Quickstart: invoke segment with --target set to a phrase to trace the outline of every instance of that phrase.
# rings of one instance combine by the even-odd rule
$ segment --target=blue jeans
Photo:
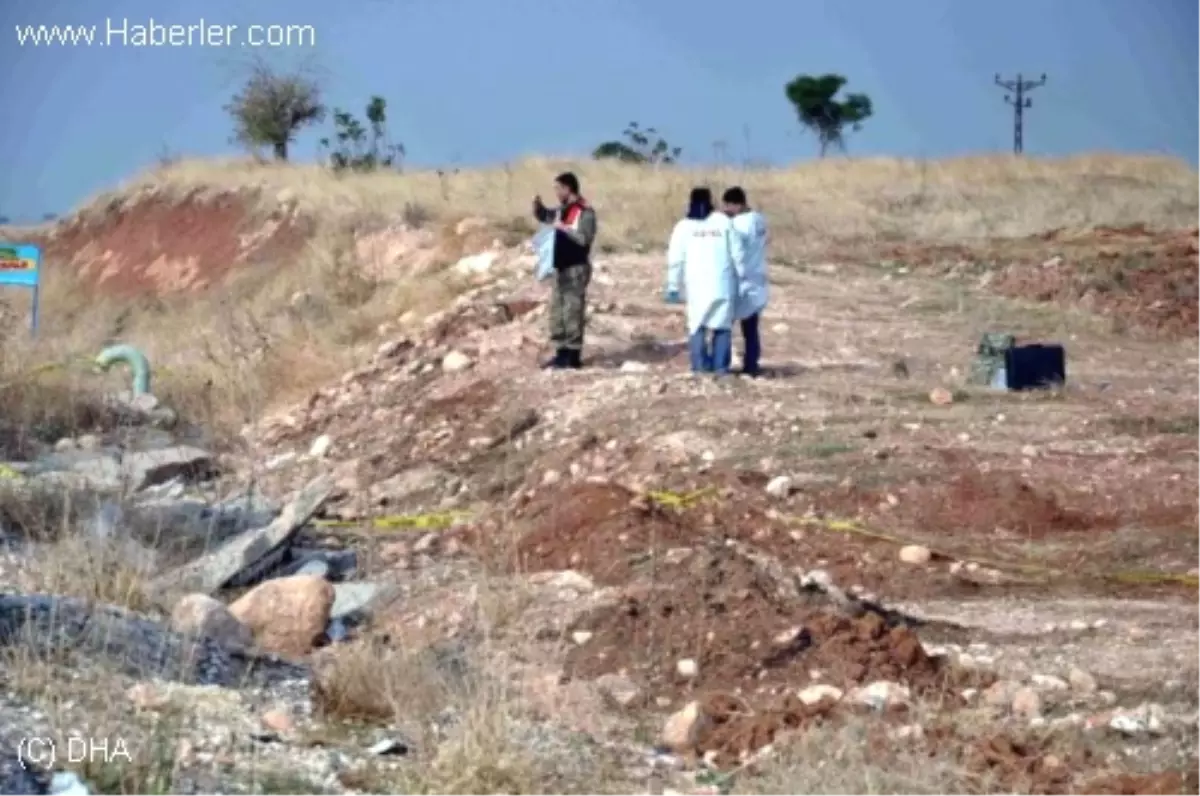
[[[689,348],[692,372],[728,374],[730,369],[732,354],[732,333],[730,329],[718,330],[711,330],[702,327],[689,337]]]
[[[753,376],[758,375],[760,368],[761,344],[759,326],[761,316],[757,313],[740,321],[740,327],[744,340],[743,373]]]

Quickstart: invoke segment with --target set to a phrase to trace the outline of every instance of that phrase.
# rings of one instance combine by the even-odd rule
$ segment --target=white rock
[[[482,253],[466,256],[459,260],[454,266],[455,270],[462,274],[479,274],[488,272],[493,266],[499,254],[494,251],[487,251]]]
[[[572,633],[572,638],[575,644],[582,646],[588,642],[593,636],[592,632],[584,630],[577,630]]]
[[[843,691],[835,686],[824,684],[815,684],[807,687],[798,692],[797,696],[800,701],[807,705],[813,705],[818,703],[825,699],[831,699],[835,701],[841,700],[843,696]]]
[[[317,459],[324,458],[328,453],[332,444],[332,438],[327,434],[322,434],[315,439],[312,444],[309,451],[309,457]]]
[[[1155,703],[1144,703],[1136,708],[1129,710],[1119,710],[1115,711],[1109,723],[1110,728],[1125,735],[1162,735],[1166,730],[1166,714],[1162,706]]]
[[[626,373],[647,373],[651,368],[645,363],[631,360],[622,362],[620,367],[620,371]]]
[[[814,587],[823,590],[827,590],[833,587],[833,581],[831,576],[826,570],[820,569],[814,569],[804,574],[799,581],[802,588]]]
[[[710,721],[699,702],[693,701],[671,716],[666,722],[660,735],[660,744],[670,750],[677,753],[691,751],[698,741],[700,736],[708,725]]]
[[[690,679],[694,678],[698,675],[699,671],[697,662],[693,659],[688,658],[677,661],[676,668],[677,673],[681,676]]]
[[[852,692],[851,699],[855,702],[877,710],[883,710],[889,707],[906,704],[910,698],[909,689],[901,684],[889,681],[875,681]]]
[[[1037,689],[1044,691],[1060,692],[1069,690],[1068,683],[1061,678],[1051,675],[1035,674],[1031,676],[1030,681]]]
[[[793,486],[793,481],[789,476],[781,475],[772,479],[766,487],[767,494],[776,498],[785,498],[791,493]]]
[[[468,356],[460,351],[455,350],[448,353],[443,359],[441,365],[444,372],[460,372],[471,368],[474,364],[473,360]]]
[[[921,545],[906,545],[899,550],[899,558],[902,562],[915,565],[922,565],[928,563],[932,557],[932,553],[928,548]]]

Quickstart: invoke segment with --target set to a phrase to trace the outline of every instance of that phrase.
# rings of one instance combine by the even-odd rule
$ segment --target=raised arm
[[[540,197],[535,197],[532,207],[534,219],[541,223],[548,224],[553,222],[555,217],[555,211],[545,206]]]

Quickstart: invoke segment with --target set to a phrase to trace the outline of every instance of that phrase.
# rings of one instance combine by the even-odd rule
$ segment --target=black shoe
[[[560,348],[556,350],[554,357],[542,364],[543,369],[563,369],[571,367],[570,362],[571,351],[567,349]]]
[[[578,349],[569,349],[567,352],[567,367],[571,369],[578,369],[582,368],[582,352]]]

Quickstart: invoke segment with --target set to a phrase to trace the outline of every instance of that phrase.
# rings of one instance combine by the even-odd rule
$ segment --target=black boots
[[[547,369],[577,369],[582,368],[581,351],[577,349],[569,349],[561,348],[556,350],[555,356],[542,366]]]

